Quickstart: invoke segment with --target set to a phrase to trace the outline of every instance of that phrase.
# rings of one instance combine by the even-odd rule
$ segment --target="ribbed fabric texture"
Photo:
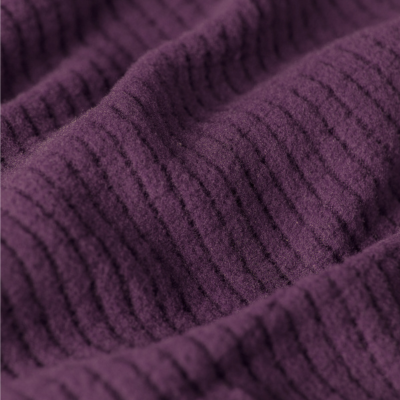
[[[233,400],[399,400],[400,387],[400,0],[1,0],[2,92],[2,281],[1,292],[2,330],[2,400],[153,400],[176,399]]]

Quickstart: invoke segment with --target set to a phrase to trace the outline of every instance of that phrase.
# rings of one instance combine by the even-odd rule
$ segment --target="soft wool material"
[[[126,400],[137,399],[278,400],[397,400],[400,394],[400,0],[2,0],[2,304],[2,400]]]

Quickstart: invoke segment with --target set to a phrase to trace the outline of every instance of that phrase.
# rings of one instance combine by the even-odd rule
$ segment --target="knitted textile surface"
[[[245,400],[400,400],[400,0],[1,0],[1,88],[2,200],[1,362],[2,400],[160,400],[164,399]]]

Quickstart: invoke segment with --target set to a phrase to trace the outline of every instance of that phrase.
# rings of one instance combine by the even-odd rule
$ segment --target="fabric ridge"
[[[162,400],[166,399],[243,400],[398,400],[400,394],[400,0],[1,0],[1,121],[2,171],[1,388],[3,400]]]

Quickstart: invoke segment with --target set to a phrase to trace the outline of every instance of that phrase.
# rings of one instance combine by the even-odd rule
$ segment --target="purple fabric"
[[[400,0],[2,0],[2,102],[1,131],[2,149],[2,400],[153,400],[172,399],[243,400],[398,400],[400,394]]]

